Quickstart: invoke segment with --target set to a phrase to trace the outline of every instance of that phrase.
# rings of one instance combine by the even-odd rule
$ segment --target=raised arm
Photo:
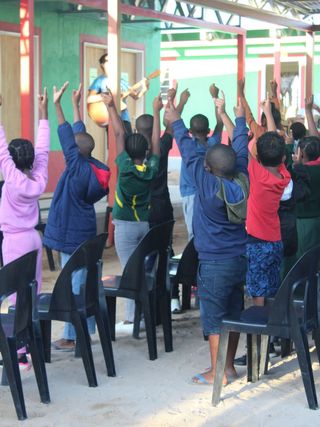
[[[219,133],[221,133],[223,129],[224,123],[217,107],[214,101],[215,115],[216,121],[216,125],[214,130],[214,134]],[[214,83],[209,87],[209,91],[213,99],[213,101],[219,97],[219,89]]]
[[[248,159],[248,129],[246,125],[245,116],[245,112],[244,108],[242,104],[242,99],[239,97],[238,104],[234,109],[235,119],[236,125],[234,129],[233,134],[232,147],[236,153],[237,157],[237,161],[236,164],[237,170],[242,172],[247,173]]]
[[[35,179],[36,176],[39,182],[42,180],[46,186],[48,175],[48,160],[50,145],[50,131],[48,119],[48,103],[47,88],[44,88],[44,93],[38,96],[39,104],[39,118],[40,118],[38,130],[37,141],[35,145],[35,158],[32,170],[32,175]]]
[[[275,132],[277,131],[275,123],[271,110],[271,101],[269,97],[267,96],[266,100],[261,102],[260,105],[260,106],[264,113],[266,117],[267,125],[267,131],[270,132]]]
[[[160,111],[163,107],[163,105],[161,95],[159,95],[154,99],[153,106],[153,115],[154,117],[152,134],[151,143],[151,154],[155,155],[160,156]]]
[[[276,109],[280,111],[280,102],[278,97],[277,90],[278,85],[275,79],[271,79],[269,85],[270,83],[270,94],[269,98],[272,103],[274,103]]]
[[[319,133],[316,126],[313,115],[312,111],[313,109],[314,100],[314,96],[313,95],[310,97],[305,99],[305,110],[308,126],[309,135],[311,136],[315,136],[319,137],[320,134]]]
[[[81,121],[80,108],[81,93],[82,89],[82,85],[81,82],[77,90],[73,89],[72,91],[72,95],[73,115],[73,119],[74,123]]]
[[[81,119],[80,108],[80,104],[82,93],[82,86],[81,82],[78,88],[79,89],[73,89],[72,92],[72,97],[71,95],[73,110],[73,130],[74,134],[79,133],[84,133],[86,132],[86,128],[84,123]]]
[[[108,93],[103,93],[101,94],[103,102],[104,102],[108,110],[109,116],[112,124],[112,128],[115,136],[116,142],[116,148],[117,156],[125,150],[125,131],[121,120],[118,114],[114,101],[113,96],[111,92]]]
[[[59,126],[66,122],[65,118],[61,105],[61,99],[69,84],[69,82],[68,81],[63,84],[63,86],[58,90],[55,85],[53,88],[53,99],[56,111],[57,118]]]
[[[215,105],[219,115],[221,118],[222,122],[226,129],[229,138],[232,142],[233,137],[234,125],[227,113],[226,114],[225,107],[225,96],[223,91],[221,91],[221,95],[222,95],[221,99],[217,98],[214,98]]]
[[[243,108],[244,108],[246,121],[251,131],[256,138],[258,138],[265,131],[264,128],[257,123],[254,118],[248,103],[246,99],[244,91],[245,83],[245,79],[242,79],[238,81],[238,92]]]
[[[179,102],[176,108],[176,111],[181,115],[186,104],[187,103],[190,96],[190,93],[188,89],[185,89],[185,90],[181,92]]]

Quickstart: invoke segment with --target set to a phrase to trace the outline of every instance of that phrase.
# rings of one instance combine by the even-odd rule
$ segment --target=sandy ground
[[[212,387],[191,384],[191,377],[209,366],[208,344],[202,338],[198,310],[192,309],[181,315],[174,316],[173,326],[174,348],[173,353],[165,353],[161,328],[158,328],[158,360],[148,361],[145,333],[141,334],[141,340],[134,340],[131,336],[122,334],[113,345],[117,375],[114,379],[107,377],[100,345],[97,335],[93,337],[93,352],[99,386],[95,388],[88,387],[81,359],[75,359],[73,355],[52,350],[52,363],[46,365],[51,396],[51,404],[45,405],[40,403],[33,370],[22,374],[23,386],[28,417],[23,425],[36,427],[127,426],[155,427],[176,426],[270,426],[274,427],[286,425],[294,427],[316,426],[320,425],[320,411],[312,411],[308,409],[297,361],[296,354],[284,360],[277,358],[272,359],[272,367],[268,376],[254,384],[246,383],[246,368],[238,368],[239,379],[223,389],[223,401],[215,408],[211,406]],[[9,387],[0,387],[0,427],[22,425],[16,418]],[[120,267],[112,248],[105,251],[104,274],[120,272]],[[183,223],[179,220],[175,227],[174,238],[174,248],[178,253],[186,244],[186,235]],[[52,273],[48,271],[46,260],[44,256],[44,290],[50,290],[58,272]],[[312,356],[316,387],[320,390],[320,369],[313,349]],[[53,322],[53,340],[61,337],[62,323]],[[117,319],[121,320],[123,304],[119,303]],[[243,339],[237,354],[243,354]]]

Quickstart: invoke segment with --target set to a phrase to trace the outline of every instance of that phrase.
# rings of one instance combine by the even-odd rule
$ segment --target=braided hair
[[[32,144],[29,140],[23,139],[17,138],[19,139],[13,139],[8,146],[9,152],[17,168],[22,171],[26,169],[31,170],[33,165],[35,156],[34,152],[34,148]]]
[[[127,135],[125,141],[125,148],[129,156],[133,159],[142,159],[142,160],[146,157],[146,153],[148,149],[148,143],[146,139],[143,135],[138,133],[134,133],[134,134]]]

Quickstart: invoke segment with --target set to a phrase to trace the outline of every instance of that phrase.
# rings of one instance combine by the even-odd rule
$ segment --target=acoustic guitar
[[[89,117],[100,127],[106,127],[109,122],[109,116],[107,108],[103,101],[99,100],[98,102],[87,103],[87,109]],[[131,94],[137,92],[138,99],[142,96],[141,90],[145,83],[145,79],[143,79],[132,86],[126,91],[121,94],[121,103],[120,107],[121,111],[125,110],[128,106],[122,101],[126,98]],[[160,70],[157,70],[152,73],[146,78],[148,81],[159,76],[160,74]],[[141,95],[139,96],[140,91]]]

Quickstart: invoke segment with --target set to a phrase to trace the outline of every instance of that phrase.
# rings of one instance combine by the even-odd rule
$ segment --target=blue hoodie
[[[195,247],[198,253],[200,261],[212,261],[232,258],[240,255],[244,255],[246,251],[246,232],[244,224],[236,224],[232,223],[228,220],[225,203],[215,195],[220,188],[219,181],[215,176],[204,169],[204,157],[197,154],[197,144],[189,135],[188,130],[181,119],[172,124],[174,135],[178,143],[183,162],[185,163],[189,172],[193,178],[196,188],[193,219],[194,241]],[[248,174],[247,168],[248,164],[248,130],[246,126],[245,117],[236,118],[236,126],[234,130],[232,147],[235,151],[237,156],[236,171]],[[228,201],[234,203],[241,201],[243,197],[243,193],[241,187],[232,180],[221,178],[223,181]]]
[[[85,127],[82,121],[74,123],[73,130],[71,126],[67,121],[58,127],[58,132],[66,163],[66,167],[60,178],[53,196],[50,208],[43,241],[45,245],[55,250],[70,254],[81,244],[96,235],[96,216],[94,206],[95,203],[108,194],[107,182],[110,176],[109,168],[101,162],[91,157],[85,157],[79,153],[79,149],[76,143],[74,134],[85,132]],[[102,181],[106,185],[101,185]]]

